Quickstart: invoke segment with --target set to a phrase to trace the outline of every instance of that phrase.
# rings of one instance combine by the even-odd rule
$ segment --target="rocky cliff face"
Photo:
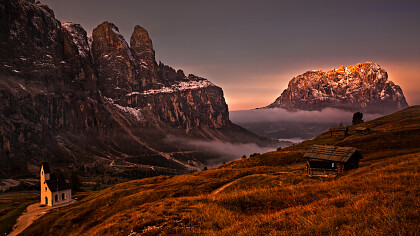
[[[185,76],[182,70],[176,71],[168,66],[156,63],[151,39],[144,28],[136,26],[128,44],[113,23],[105,22],[98,26],[89,38],[80,24],[62,23],[55,19],[53,11],[45,5],[28,0],[6,0],[0,2],[0,148],[0,176],[38,171],[38,164],[42,161],[49,161],[58,166],[80,170],[90,169],[99,165],[106,166],[109,173],[136,173],[137,178],[146,172],[150,175],[166,173],[179,173],[199,169],[205,164],[207,156],[184,145],[166,142],[167,134],[178,137],[233,142],[255,142],[261,145],[270,144],[269,140],[261,138],[231,123],[228,118],[228,111],[221,88],[202,78],[192,75]]]
[[[137,63],[137,71],[139,71],[141,84],[143,88],[148,89],[152,88],[158,84],[156,66],[155,56],[155,52],[153,48],[152,41],[149,36],[147,31],[143,27],[136,25],[130,39],[130,45],[133,51],[134,57]]]
[[[141,89],[139,82],[136,77],[136,64],[131,49],[123,37],[119,32],[117,27],[113,24],[108,22],[104,22],[92,31],[92,50],[94,58],[94,63],[98,73],[98,85],[103,95],[107,97],[118,98],[122,97],[127,92],[137,91]]]
[[[346,67],[342,67],[325,72],[320,70],[307,72],[294,78],[289,82],[288,87],[275,102],[265,108],[273,108],[277,107],[286,109],[313,110],[320,110],[324,108],[329,107],[353,111],[361,111],[371,113],[388,113],[408,107],[406,100],[400,87],[389,80],[387,72],[376,63],[368,62]]]

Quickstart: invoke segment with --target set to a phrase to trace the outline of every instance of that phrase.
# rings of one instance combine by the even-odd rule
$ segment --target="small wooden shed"
[[[307,161],[307,173],[312,175],[314,171],[331,172],[335,172],[342,173],[343,171],[358,168],[360,159],[363,158],[359,151],[353,147],[344,147],[321,145],[313,145],[304,155]]]
[[[355,132],[358,134],[369,134],[370,132],[370,128],[364,127],[357,127],[359,128],[355,128]]]
[[[346,137],[348,134],[348,127],[341,126],[337,126],[335,127],[331,127],[329,130],[331,137]]]

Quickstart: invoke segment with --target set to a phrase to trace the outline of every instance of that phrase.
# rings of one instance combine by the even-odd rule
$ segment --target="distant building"
[[[357,127],[359,128],[355,128],[355,132],[358,134],[369,134],[370,132],[370,128],[364,127]]]
[[[348,127],[341,126],[337,126],[335,127],[331,127],[329,130],[331,137],[344,137],[348,136]]]
[[[304,155],[307,161],[307,173],[312,175],[314,171],[331,172],[335,172],[342,173],[343,171],[358,168],[360,159],[363,158],[359,151],[353,147],[344,147],[321,145],[313,145]]]
[[[40,174],[41,196],[41,204],[51,206],[55,206],[71,202],[71,188],[69,184],[65,181],[63,177],[54,175],[51,174],[48,162],[43,162],[41,168]]]

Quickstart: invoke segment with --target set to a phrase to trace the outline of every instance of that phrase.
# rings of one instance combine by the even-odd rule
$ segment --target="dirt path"
[[[36,220],[49,211],[55,208],[62,207],[60,206],[65,206],[74,202],[74,199],[72,202],[58,206],[51,207],[49,206],[41,205],[40,203],[36,203],[28,206],[27,208],[17,220],[16,224],[14,226],[12,232],[7,236],[15,236],[19,234],[25,230],[28,227]]]
[[[215,195],[222,191],[226,188],[231,185],[237,180],[239,179],[236,179],[232,181],[227,183],[220,187],[216,189],[211,192],[212,195]],[[288,171],[281,171],[270,174],[266,174],[269,175],[275,175],[291,173],[294,171],[292,170]]]
[[[234,179],[234,181],[227,183],[220,187],[216,189],[211,192],[212,195],[215,195],[222,191],[226,188],[231,185],[236,181]]]
[[[0,182],[0,192],[5,191],[12,187],[18,186],[20,183],[21,182],[13,179],[1,179]]]

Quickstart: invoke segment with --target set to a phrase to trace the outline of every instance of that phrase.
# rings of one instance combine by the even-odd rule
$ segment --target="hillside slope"
[[[332,138],[326,133],[313,139],[283,150],[264,154],[231,162],[210,170],[177,176],[163,176],[127,182],[101,191],[89,193],[86,197],[74,204],[45,215],[23,233],[23,235],[110,235],[199,234],[232,235],[287,234],[325,234],[344,235],[355,234],[378,235],[400,234],[405,235],[415,234],[419,231],[420,217],[420,105],[359,125],[372,128],[372,133],[367,135],[354,134],[346,138]],[[364,158],[361,162],[361,167],[336,178],[309,178],[304,172],[303,153],[313,144],[329,144],[358,147]],[[355,126],[349,128],[354,131]]]

